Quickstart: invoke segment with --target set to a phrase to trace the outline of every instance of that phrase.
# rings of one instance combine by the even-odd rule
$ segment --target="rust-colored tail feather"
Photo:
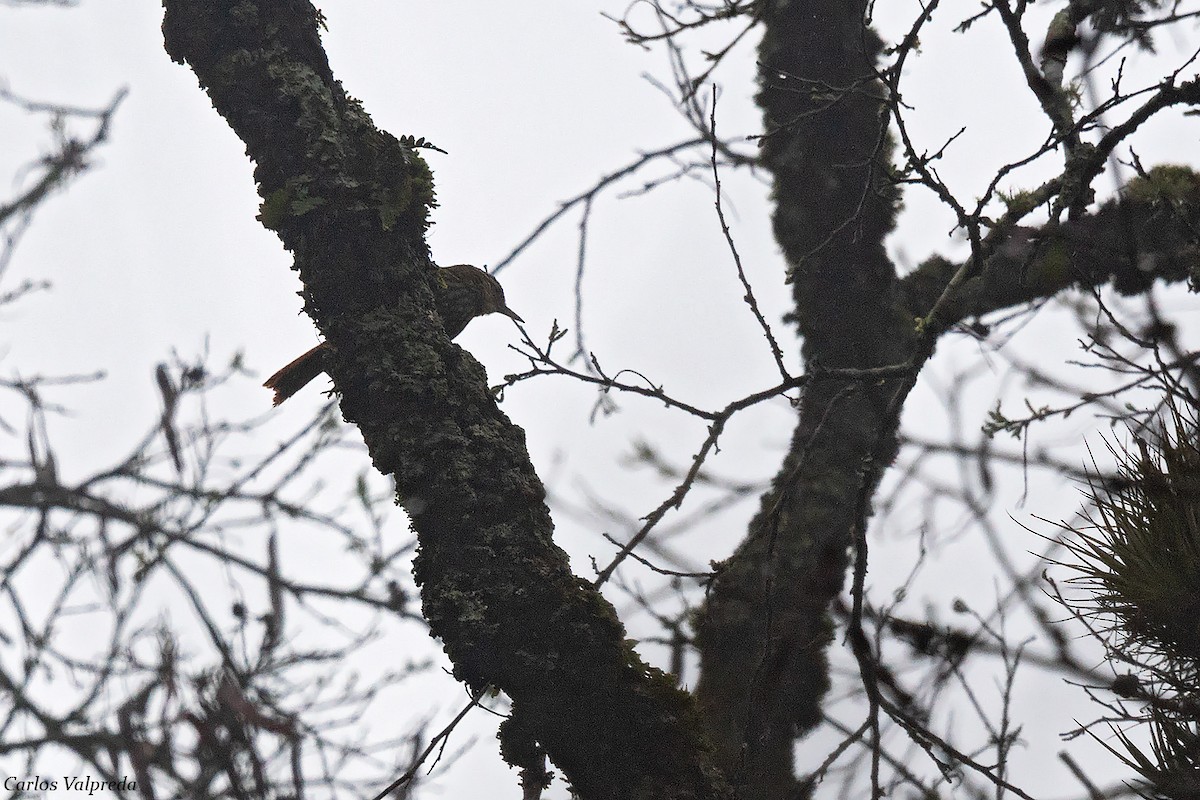
[[[280,369],[265,381],[263,385],[274,390],[273,405],[277,406],[293,395],[319,375],[325,371],[327,346],[322,342]]]

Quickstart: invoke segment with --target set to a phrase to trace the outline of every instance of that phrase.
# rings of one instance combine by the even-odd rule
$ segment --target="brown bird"
[[[447,336],[452,339],[462,332],[470,321],[476,317],[492,313],[501,313],[519,322],[524,322],[520,316],[507,307],[503,289],[495,277],[471,265],[459,264],[436,270],[434,280],[434,304],[442,320]],[[280,369],[264,382],[264,386],[274,390],[274,405],[278,405],[290,397],[326,370],[328,343],[322,342]]]

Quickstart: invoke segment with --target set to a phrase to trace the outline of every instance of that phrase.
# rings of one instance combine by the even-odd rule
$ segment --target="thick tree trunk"
[[[1197,282],[1195,232],[1200,211],[1200,178],[1186,169],[1165,166],[1130,184],[1121,200],[1040,231],[975,223],[983,232],[969,269],[934,257],[900,281],[884,253],[884,239],[892,227],[897,194],[892,186],[887,91],[873,69],[880,43],[864,22],[865,3],[828,0],[770,0],[763,4],[759,102],[766,122],[762,160],[774,175],[774,230],[787,258],[809,380],[788,454],[741,546],[722,568],[698,621],[701,675],[696,694],[718,747],[718,760],[743,800],[795,798],[810,788],[796,781],[793,751],[796,739],[817,725],[829,683],[826,650],[833,632],[826,609],[840,590],[881,474],[894,455],[901,407],[940,335],[960,320],[1054,295],[1067,288],[1111,283],[1125,294],[1143,291],[1157,278]],[[1200,102],[1200,80],[1169,87],[1146,108]],[[906,364],[909,369],[898,377],[871,383],[827,372]],[[1106,149],[1093,147],[1067,166],[1090,181],[1102,167]],[[1065,178],[1040,188],[1046,203],[1067,183]]]
[[[294,254],[305,288],[306,307],[331,345],[330,368],[346,419],[358,425],[378,470],[395,476],[400,501],[409,512],[421,545],[416,567],[429,626],[442,640],[459,677],[477,689],[492,684],[511,696],[515,714],[504,727],[504,755],[523,767],[541,762],[541,746],[584,798],[722,798],[728,794],[690,699],[659,671],[644,664],[628,644],[614,609],[596,592],[570,572],[566,555],[555,545],[543,488],[529,461],[523,434],[495,405],[481,367],[470,355],[449,342],[432,316],[431,265],[423,234],[433,196],[431,175],[417,152],[376,127],[334,79],[319,41],[317,13],[306,0],[165,0],[164,34],[169,55],[191,66],[217,109],[247,146],[264,203],[261,218]]]
[[[796,737],[816,726],[829,679],[825,652],[832,634],[827,608],[843,585],[861,493],[870,490],[895,446],[894,416],[886,412],[898,393],[906,391],[902,379],[873,383],[825,378],[811,383],[804,395],[788,455],[738,551],[721,570],[700,620],[701,675],[696,694],[717,741],[720,762],[742,798],[794,798],[804,790],[796,785],[792,753]],[[863,3],[829,0],[765,3],[759,98],[765,121],[764,162],[774,175],[774,230],[787,258],[808,370],[876,367],[903,363],[914,350],[914,320],[896,309],[896,277],[882,247],[895,215],[882,89],[874,75],[877,38],[863,25]]]

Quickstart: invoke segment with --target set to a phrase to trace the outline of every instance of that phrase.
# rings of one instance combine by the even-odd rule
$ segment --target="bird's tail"
[[[297,392],[320,374],[326,370],[326,343],[321,343],[281,368],[265,381],[263,385],[274,390],[273,405],[277,406]]]

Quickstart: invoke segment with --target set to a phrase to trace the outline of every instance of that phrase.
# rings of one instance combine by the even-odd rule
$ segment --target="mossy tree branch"
[[[728,794],[689,698],[632,651],[611,605],[570,571],[566,555],[551,541],[552,523],[521,432],[497,407],[478,362],[447,340],[433,312],[429,281],[432,267],[424,236],[433,197],[431,173],[415,151],[379,129],[334,78],[319,40],[319,13],[305,0],[165,0],[164,40],[170,57],[191,67],[216,108],[246,145],[263,202],[262,220],[295,256],[307,309],[335,351],[330,368],[346,419],[358,425],[378,470],[395,476],[400,501],[410,514],[422,544],[416,567],[427,619],[455,665],[455,674],[475,688],[495,684],[513,699],[514,716],[506,726],[505,754],[516,761],[540,745],[584,798],[716,798]]]
[[[1042,229],[1019,227],[1006,232],[978,272],[966,280],[940,316],[948,324],[1048,298],[1070,288],[1092,288],[1111,283],[1117,291],[1127,295],[1145,291],[1156,279],[1171,282],[1187,280],[1200,287],[1200,176],[1184,167],[1158,166],[1127,184],[1120,199],[1106,203],[1094,212]],[[947,282],[962,266],[935,256],[901,280],[902,303],[914,317],[926,315]]]
[[[1155,278],[1196,278],[1198,186],[1193,172],[1172,168],[1155,170],[1127,187],[1123,200],[1036,231],[1024,228],[990,229],[979,215],[959,221],[972,232],[973,257],[965,266],[935,258],[901,280],[883,250],[897,203],[889,135],[888,90],[875,71],[880,42],[865,23],[865,2],[781,0],[761,5],[760,104],[765,118],[762,160],[774,175],[774,231],[787,259],[803,353],[808,367],[864,369],[889,364],[910,364],[908,374],[866,386],[825,380],[806,389],[786,459],[739,549],[723,566],[697,622],[702,671],[697,697],[716,738],[720,763],[744,798],[795,798],[809,789],[795,781],[794,740],[816,726],[829,681],[825,650],[833,638],[828,609],[843,587],[852,552],[857,553],[854,592],[860,601],[866,566],[864,529],[878,480],[896,452],[900,409],[941,335],[961,319],[1048,297],[1073,286],[1093,287],[1111,280],[1120,292],[1144,291]],[[849,634],[874,714],[879,714],[870,649],[852,618]],[[1070,163],[1059,188],[1091,183],[1104,157]],[[1145,109],[1195,101],[1192,83],[1166,87]],[[1140,116],[1121,129],[1125,136],[1144,120]],[[1108,140],[1094,152],[1107,153],[1116,143]]]
[[[716,736],[721,762],[745,798],[791,798],[799,796],[792,755],[796,736],[816,726],[829,682],[825,651],[833,630],[826,611],[843,586],[859,494],[876,479],[896,441],[888,411],[897,392],[906,391],[904,378],[867,385],[825,380],[806,389],[788,454],[742,545],[720,573],[700,620],[701,677],[697,697]],[[895,301],[897,282],[882,245],[894,222],[895,192],[889,181],[891,149],[883,106],[884,92],[874,73],[879,41],[863,24],[863,2],[806,1],[764,3],[759,102],[766,125],[761,159],[774,175],[774,232],[788,259],[797,323],[804,338],[803,352],[809,367],[865,368],[904,363],[912,354],[916,337],[911,317],[900,313]]]

